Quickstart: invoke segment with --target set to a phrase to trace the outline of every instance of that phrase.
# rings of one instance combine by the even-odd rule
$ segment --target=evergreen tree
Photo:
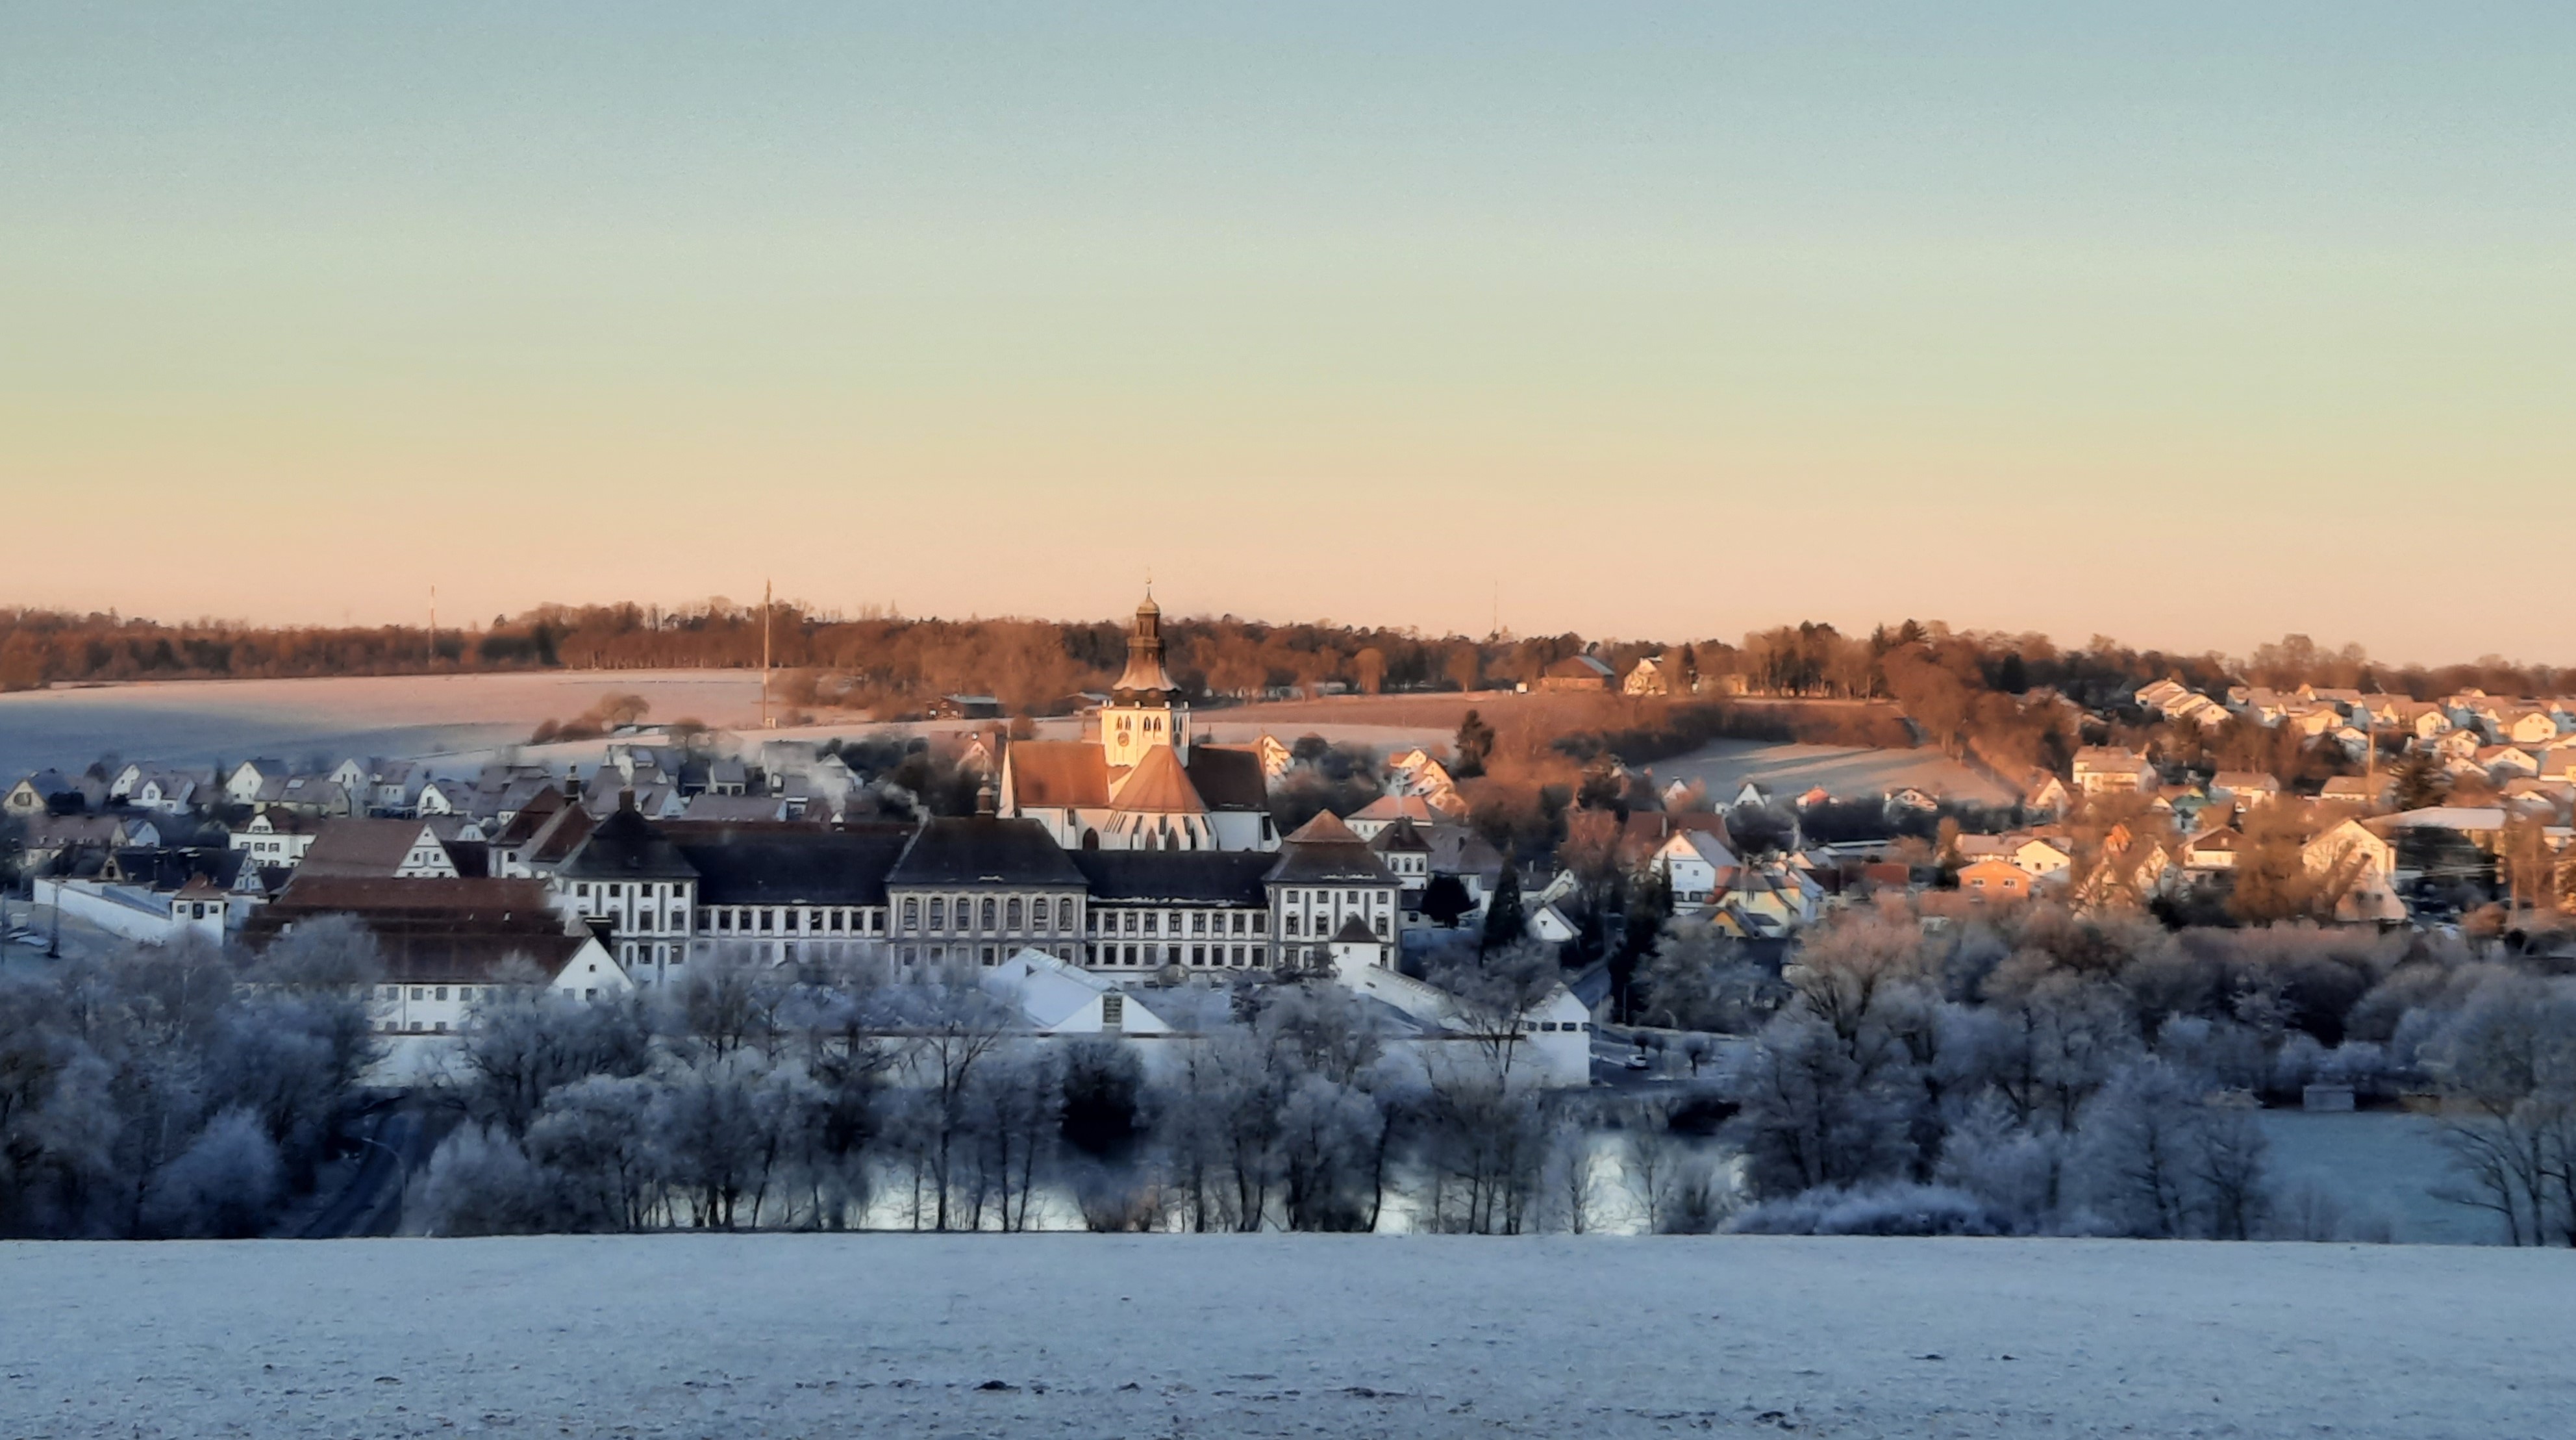
[[[2006,654],[1998,668],[1994,689],[2005,693],[2017,695],[2027,692],[2029,686],[2026,663],[2018,650]]]
[[[1489,952],[1521,940],[1526,931],[1526,920],[1516,867],[1507,857],[1499,875],[1496,890],[1488,902],[1480,949]]]
[[[1452,770],[1453,777],[1461,780],[1483,775],[1495,740],[1495,731],[1471,708],[1463,718],[1456,734]]]
[[[1437,874],[1432,877],[1426,886],[1420,908],[1425,915],[1442,928],[1455,928],[1459,922],[1472,908],[1472,902],[1465,887],[1458,877],[1448,874]]]
[[[1669,873],[1660,867],[1649,870],[1639,882],[1628,888],[1621,929],[1609,947],[1608,960],[1616,1012],[1624,1019],[1630,1014],[1632,978],[1657,946],[1674,909]]]
[[[2442,773],[2435,755],[2430,750],[2419,750],[2400,760],[2392,774],[2396,807],[2400,810],[2420,809],[2440,804],[2443,796]]]

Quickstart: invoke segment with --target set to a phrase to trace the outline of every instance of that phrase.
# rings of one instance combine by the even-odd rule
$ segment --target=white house
[[[2153,790],[2159,783],[2154,767],[2135,751],[2127,747],[2087,746],[2078,750],[2072,765],[2074,788],[2085,795]]]
[[[264,809],[229,834],[229,848],[245,852],[251,865],[293,867],[300,863],[313,843],[317,827],[311,822],[283,810]]]
[[[1741,860],[1714,833],[1693,829],[1677,829],[1652,855],[1647,864],[1667,880],[1676,911],[1696,911],[1718,903],[1743,869]]]
[[[257,757],[240,762],[229,771],[224,780],[225,793],[231,804],[249,805],[257,799],[263,787],[274,780],[282,780],[291,773],[285,762],[273,757]]]

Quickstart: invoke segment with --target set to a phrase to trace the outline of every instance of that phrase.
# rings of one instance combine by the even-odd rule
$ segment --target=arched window
[[[982,901],[980,909],[980,928],[987,931],[997,928],[997,902],[991,898],[987,898]]]
[[[934,930],[944,930],[946,926],[946,902],[944,897],[933,897],[929,905],[929,927]]]
[[[1023,901],[1014,896],[1006,902],[1006,929],[1016,931],[1023,927]]]
[[[903,901],[902,914],[902,925],[906,930],[918,929],[920,921],[919,902],[918,897],[908,897]]]
[[[1040,931],[1049,930],[1051,923],[1051,902],[1043,897],[1033,901],[1031,928]]]

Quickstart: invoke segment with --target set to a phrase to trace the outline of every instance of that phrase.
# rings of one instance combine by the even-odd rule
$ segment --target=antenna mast
[[[770,709],[770,678],[772,661],[771,622],[773,607],[773,589],[771,583],[765,579],[763,613],[763,660],[761,686],[761,724],[763,729],[775,728]]]

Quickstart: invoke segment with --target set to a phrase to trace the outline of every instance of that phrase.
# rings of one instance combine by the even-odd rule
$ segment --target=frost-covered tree
[[[526,1147],[530,1159],[560,1177],[561,1195],[577,1228],[632,1232],[652,1224],[660,1178],[654,1123],[659,1085],[651,1077],[594,1075],[553,1089],[528,1132]]]
[[[2489,974],[2422,1046],[2422,1061],[2454,1104],[2442,1125],[2457,1180],[2437,1194],[2495,1215],[2508,1244],[2576,1244],[2576,982],[2513,974]]]
[[[654,1062],[653,1036],[647,1014],[640,1000],[581,1001],[547,993],[530,984],[492,987],[470,1012],[446,1094],[477,1121],[497,1123],[513,1138],[522,1137],[554,1088],[594,1075],[631,1076],[645,1073]]]
[[[564,1227],[555,1178],[533,1162],[505,1128],[467,1120],[442,1141],[407,1191],[406,1210],[432,1235],[502,1235],[547,1233]]]
[[[1387,1121],[1373,1095],[1310,1069],[1289,1083],[1280,1119],[1278,1145],[1282,1214],[1289,1230],[1348,1231],[1366,1229],[1375,1222],[1370,1193],[1373,1163]]]
[[[259,1234],[284,1189],[285,1178],[277,1147],[261,1118],[245,1107],[224,1109],[198,1134],[183,1153],[155,1176],[141,1208],[146,1233],[180,1237],[245,1238]]]
[[[1822,1186],[1846,1186],[1899,1172],[1913,1161],[1912,1119],[1919,1103],[1919,1079],[1893,1048],[1867,1044],[1856,1059],[1850,1041],[1823,1018],[1795,1007],[1772,1019],[1757,1036],[1733,1082],[1741,1106],[1748,1182],[1756,1196],[1770,1197]]]

